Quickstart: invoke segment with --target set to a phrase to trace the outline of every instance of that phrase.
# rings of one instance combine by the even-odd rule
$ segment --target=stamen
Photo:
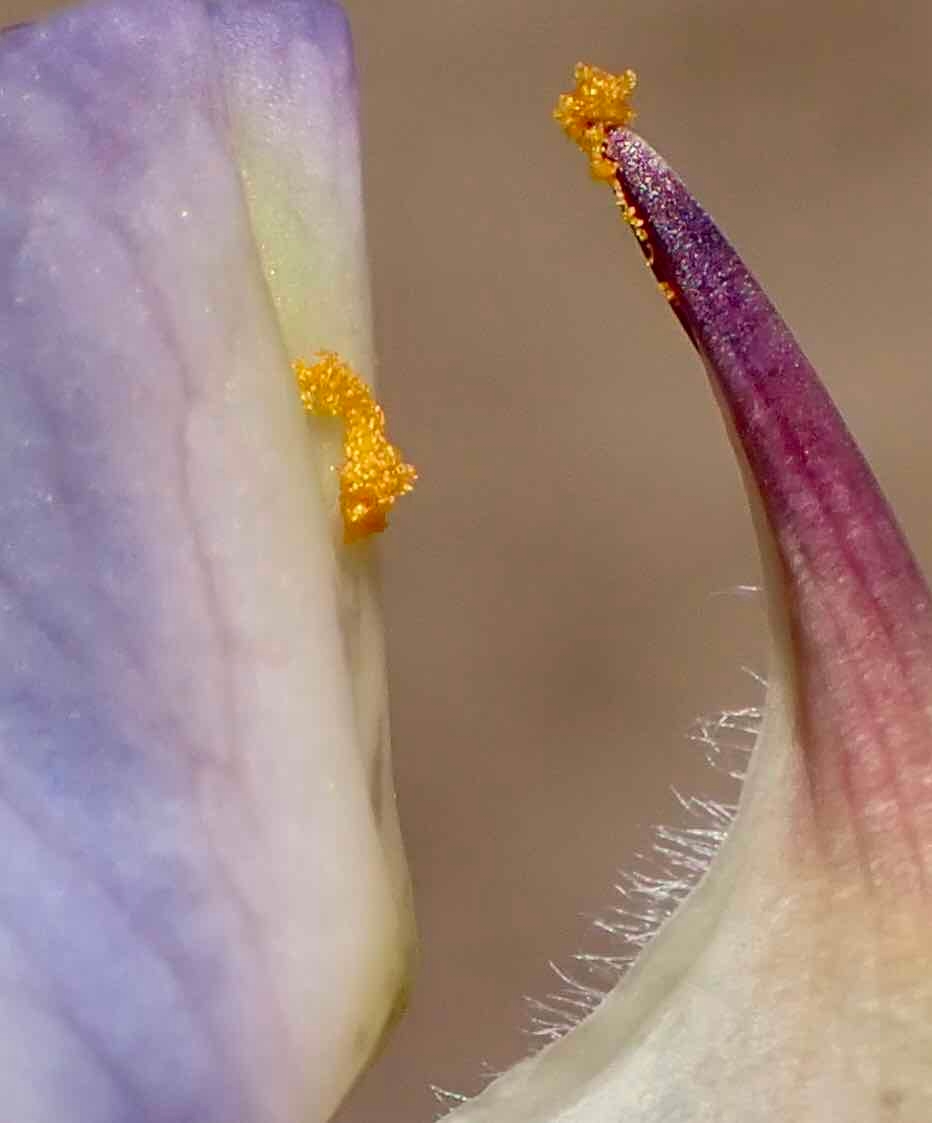
[[[616,166],[605,154],[605,144],[610,131],[628,126],[636,114],[629,100],[637,84],[637,74],[632,70],[626,70],[620,75],[615,75],[589,64],[577,63],[574,73],[577,88],[571,93],[565,93],[560,96],[554,117],[571,139],[589,156],[591,173],[595,179],[611,181],[615,178]]]
[[[573,92],[560,95],[553,117],[589,158],[591,174],[595,180],[611,184],[621,218],[636,237],[648,266],[656,271],[656,256],[645,218],[626,195],[618,165],[612,156],[609,142],[616,131],[627,128],[637,114],[629,100],[637,85],[637,74],[629,69],[616,76],[590,64],[577,63],[574,73],[576,87]],[[658,277],[660,291],[670,304],[677,303],[677,292],[668,279]]]
[[[400,453],[386,438],[384,413],[367,385],[338,354],[321,351],[311,366],[298,359],[292,364],[301,400],[306,410],[315,415],[341,419],[344,423],[344,463],[340,471],[340,504],[344,527],[344,539],[347,544],[359,541],[386,528],[388,515],[397,498],[411,491],[417,478],[414,467],[404,462]]]

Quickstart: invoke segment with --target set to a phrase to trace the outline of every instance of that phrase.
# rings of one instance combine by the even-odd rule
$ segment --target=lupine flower
[[[450,1117],[458,1123],[823,1123],[924,1123],[932,1117],[932,629],[929,592],[878,485],[815,373],[768,299],[718,229],[662,158],[630,128],[633,73],[618,78],[581,65],[574,93],[562,97],[556,116],[589,155],[594,176],[610,184],[666,299],[703,360],[746,479],[768,587],[773,640],[765,718],[734,825],[703,881],[596,1011],[561,1039],[511,1071]]]
[[[344,14],[329,0],[122,0],[73,9],[42,24],[0,34],[0,871],[0,1116],[10,1123],[301,1123],[326,1119],[375,1047],[404,991],[410,938],[407,886],[392,800],[381,635],[365,541],[344,546],[334,469],[342,459],[341,425],[305,416],[291,363],[334,351],[367,376],[373,371],[359,178],[354,75]],[[376,409],[355,381],[352,401],[372,419]]]
[[[80,10],[0,38],[0,377],[2,661],[0,952],[4,982],[0,1069],[4,1116],[19,1123],[324,1120],[372,1050],[403,987],[408,936],[405,881],[391,804],[379,631],[363,544],[340,523],[335,468],[342,456],[339,426],[307,421],[293,383],[293,360],[334,351],[371,373],[351,67],[341,14],[326,0],[168,0],[155,11],[129,0]],[[563,114],[615,195],[671,306],[704,360],[748,480],[769,585],[774,641],[766,719],[737,820],[706,878],[628,976],[588,1020],[460,1111],[463,1120],[685,1123],[781,1120],[921,1123],[932,1115],[932,1010],[928,886],[932,858],[929,594],[877,486],[825,392],[756,282],[662,159],[628,128],[631,75],[617,82],[589,69]]]

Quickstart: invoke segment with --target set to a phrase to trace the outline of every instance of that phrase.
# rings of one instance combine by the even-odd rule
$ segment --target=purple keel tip
[[[888,881],[918,889],[927,885],[932,857],[932,622],[928,588],[876,480],[822,384],[774,307],[716,226],[661,157],[635,133],[621,128],[610,134],[606,154],[617,166],[620,191],[643,225],[642,247],[674,310],[703,359],[763,504],[779,560],[795,665],[798,737],[809,782],[807,813],[827,851],[844,864],[859,867],[870,885]]]

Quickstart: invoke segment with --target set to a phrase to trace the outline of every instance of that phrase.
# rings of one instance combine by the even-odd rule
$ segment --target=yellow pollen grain
[[[301,401],[310,414],[341,419],[344,424],[344,462],[340,471],[340,504],[346,544],[356,542],[385,529],[389,512],[397,498],[411,491],[417,478],[415,469],[404,461],[399,451],[386,439],[384,414],[368,386],[338,354],[321,351],[310,366],[299,359],[292,364]]]
[[[609,131],[627,126],[636,115],[630,101],[637,84],[637,74],[629,69],[617,76],[592,65],[579,62],[575,68],[574,74],[576,85],[573,91],[561,95],[553,115],[569,137],[589,156],[591,174],[598,180],[613,180],[616,172],[615,164],[605,156],[605,146]]]
[[[653,268],[655,261],[655,251],[644,219],[626,197],[617,165],[608,154],[608,139],[611,132],[628,126],[636,115],[630,99],[638,83],[637,74],[630,69],[616,75],[589,64],[580,62],[575,66],[574,74],[576,85],[574,91],[561,94],[553,116],[567,135],[588,155],[591,174],[597,181],[610,183],[620,215],[640,243],[647,266]],[[674,302],[677,295],[669,283],[661,281],[660,290],[669,302]]]
[[[623,221],[631,228],[638,241],[646,243],[648,238],[644,220],[638,214],[635,208],[629,204],[620,187],[616,185],[615,191],[617,204]]]

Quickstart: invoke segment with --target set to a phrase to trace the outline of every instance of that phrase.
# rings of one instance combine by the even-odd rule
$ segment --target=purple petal
[[[703,358],[766,515],[776,551],[776,607],[785,612],[795,659],[796,733],[807,775],[799,803],[800,824],[810,823],[832,860],[857,872],[869,885],[924,890],[932,857],[932,622],[928,588],[876,481],[834,405],[782,320],[724,237],[663,160],[635,133],[621,128],[610,135],[607,152],[618,167],[618,181],[627,202],[644,224],[643,248],[685,329]]]
[[[374,1046],[402,980],[404,924],[364,765],[368,759],[341,620],[329,515],[315,477],[315,444],[292,385],[289,352],[268,286],[236,141],[264,102],[254,74],[275,74],[277,105],[288,90],[310,99],[307,115],[328,123],[335,153],[355,153],[354,96],[345,18],[328,0],[299,3],[129,0],[70,11],[0,41],[0,584],[0,970],[3,980],[0,1071],[4,1117],[22,1123],[272,1123],[326,1117]],[[385,743],[385,715],[380,694],[365,732]],[[355,165],[344,170],[355,191],[332,199],[334,209],[359,202]],[[356,331],[365,295],[358,306],[341,306]],[[304,211],[294,204],[308,230],[327,217]],[[347,247],[349,273],[358,268],[359,245]]]

